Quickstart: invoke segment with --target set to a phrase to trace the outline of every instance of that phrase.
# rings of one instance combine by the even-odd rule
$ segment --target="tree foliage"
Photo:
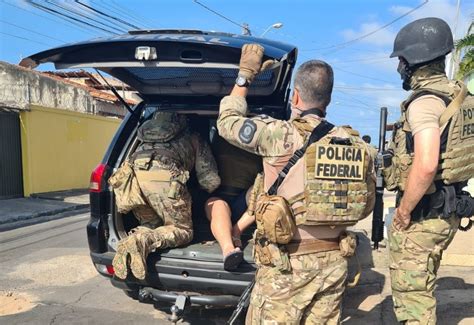
[[[472,22],[465,37],[455,42],[455,47],[457,52],[466,51],[459,65],[459,69],[457,75],[457,79],[463,79],[469,75],[470,73],[474,71],[474,22]]]

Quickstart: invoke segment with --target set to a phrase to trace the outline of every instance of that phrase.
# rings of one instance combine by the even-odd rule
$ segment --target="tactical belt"
[[[456,195],[460,192],[458,184],[454,184],[449,186],[445,186],[438,188],[436,192],[431,194],[425,195],[422,197],[411,213],[411,221],[417,221],[429,219],[448,218],[450,217],[452,213],[456,212]],[[396,199],[396,207],[398,207],[404,192],[398,191]]]
[[[331,238],[329,239],[310,239],[298,241],[291,242],[285,246],[290,256],[295,256],[307,254],[312,253],[324,252],[328,251],[339,250],[339,238]]]

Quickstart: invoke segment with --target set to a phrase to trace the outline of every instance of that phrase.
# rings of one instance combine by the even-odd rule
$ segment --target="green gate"
[[[20,123],[19,114],[15,112],[0,111],[0,200],[9,198],[22,197],[23,193],[21,149],[20,132]]]

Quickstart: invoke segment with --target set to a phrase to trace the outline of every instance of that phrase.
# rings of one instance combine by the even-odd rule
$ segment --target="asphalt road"
[[[168,324],[169,306],[158,306],[140,303],[128,297],[120,290],[113,287],[108,280],[97,273],[90,259],[86,236],[87,212],[77,215],[0,233],[0,325],[9,324]],[[379,267],[364,270],[359,285],[346,291],[343,303],[343,323],[349,325],[381,324],[388,325],[396,325],[393,313],[388,270],[388,266],[378,261]],[[474,324],[474,274],[471,267],[449,267],[445,266],[440,269],[436,293],[438,300],[438,321],[440,325],[463,324]],[[224,324],[233,310],[206,310],[201,308],[192,310],[180,324]],[[387,253],[382,251],[377,253],[369,251],[370,258],[387,260]]]
[[[120,290],[113,287],[108,280],[97,273],[90,259],[86,236],[87,213],[0,233],[0,296],[0,316],[0,324],[171,324],[167,319],[169,306],[157,308],[153,305],[140,303],[129,298]],[[186,318],[186,323],[199,324],[223,324],[232,311],[228,310],[193,310]]]

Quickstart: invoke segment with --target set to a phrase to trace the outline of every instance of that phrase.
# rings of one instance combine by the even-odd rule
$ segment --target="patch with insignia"
[[[256,131],[257,127],[255,123],[250,119],[247,119],[243,124],[239,132],[239,138],[241,142],[245,144],[249,144],[252,141]]]

